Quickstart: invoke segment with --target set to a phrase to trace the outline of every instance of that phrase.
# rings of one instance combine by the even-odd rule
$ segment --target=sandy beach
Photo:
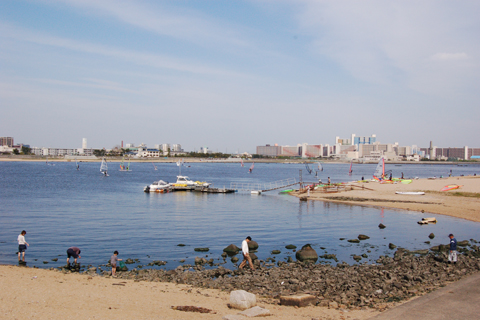
[[[325,193],[321,191],[310,191],[309,195],[306,193],[291,193],[294,195],[301,197],[307,196],[308,200],[316,200],[340,202],[359,205],[375,206],[417,211],[446,215],[478,222],[480,222],[480,176],[466,176],[464,177],[454,177],[431,179],[420,179],[414,180],[409,184],[396,183],[392,184],[383,184],[376,182],[369,182],[353,183],[353,190],[342,191],[333,193]],[[457,185],[461,186],[459,189],[443,192],[439,190],[448,185]],[[425,192],[425,195],[406,195],[396,194],[395,191],[406,192]]]
[[[136,282],[132,280],[109,278],[41,269],[12,266],[0,266],[0,300],[0,319],[169,319],[221,319],[225,315],[236,314],[241,311],[228,308],[229,292],[197,288],[187,285],[157,282]],[[380,313],[375,309],[356,310],[342,310],[311,306],[300,308],[281,306],[257,296],[257,305],[268,309],[272,314],[271,319],[367,319]],[[173,310],[171,306],[197,306],[213,310],[216,314],[205,314]]]

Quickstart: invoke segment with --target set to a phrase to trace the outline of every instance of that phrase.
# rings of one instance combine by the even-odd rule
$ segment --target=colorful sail
[[[241,167],[244,167],[243,159],[241,159]]]
[[[253,162],[250,168],[249,167],[249,172],[252,173],[254,167],[254,163]]]
[[[349,173],[349,175],[351,175],[353,171],[352,169],[353,161],[353,159],[350,164]]]

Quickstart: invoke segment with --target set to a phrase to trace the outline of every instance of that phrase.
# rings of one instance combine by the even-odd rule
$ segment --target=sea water
[[[416,223],[426,215],[419,212],[314,201],[302,202],[295,197],[271,191],[258,196],[247,193],[213,194],[190,192],[175,192],[164,194],[144,193],[142,188],[156,180],[175,181],[180,172],[194,180],[207,181],[219,188],[229,187],[231,182],[260,184],[293,178],[299,179],[300,171],[305,182],[327,181],[329,176],[333,182],[358,180],[362,177],[371,178],[375,164],[353,165],[353,175],[348,175],[349,164],[323,164],[324,172],[308,174],[304,164],[256,163],[252,173],[248,173],[249,163],[244,168],[238,163],[189,163],[180,168],[174,163],[158,163],[155,171],[152,163],[131,163],[131,171],[119,172],[119,163],[109,163],[108,178],[99,172],[100,163],[80,163],[80,170],[76,170],[75,162],[58,162],[48,166],[45,162],[0,162],[0,264],[17,264],[17,237],[21,230],[27,230],[26,240],[30,244],[26,253],[27,265],[47,268],[65,265],[66,251],[71,245],[82,249],[80,263],[97,266],[106,263],[115,250],[120,251],[120,258],[140,259],[134,266],[147,264],[155,260],[168,261],[162,268],[173,269],[182,263],[193,264],[196,256],[223,262],[220,256],[224,248],[232,243],[240,247],[245,236],[250,236],[261,245],[256,253],[261,260],[272,256],[278,261],[285,261],[289,255],[295,258],[295,252],[285,249],[286,245],[293,244],[299,248],[308,243],[320,254],[335,253],[339,261],[354,264],[353,255],[368,254],[361,262],[373,263],[380,255],[392,255],[393,251],[388,248],[389,243],[412,250],[428,248],[435,245],[448,243],[448,234],[453,232],[458,240],[478,238],[479,223],[441,215],[427,214],[437,218],[438,223],[421,226]],[[454,176],[480,174],[480,167],[473,165],[461,166],[430,164],[406,164],[399,166],[387,165],[395,177],[415,177],[448,176],[451,169]],[[360,234],[367,234],[371,238],[354,245],[346,240],[356,238]],[[209,251],[205,253],[193,251],[197,247],[208,247]],[[230,268],[234,267],[229,258],[224,266]],[[271,250],[280,250],[281,254],[271,256]],[[387,229],[378,229],[379,222],[385,224]],[[432,232],[437,236],[432,240],[427,237]],[[334,261],[319,259],[327,264]]]

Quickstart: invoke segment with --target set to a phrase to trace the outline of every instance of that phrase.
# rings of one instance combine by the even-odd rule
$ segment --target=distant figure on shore
[[[453,176],[452,175],[452,168],[449,173],[449,177]]]
[[[390,173],[389,180],[392,180],[393,176],[392,173]]]
[[[25,238],[26,232],[27,231],[23,230],[17,239],[19,245],[18,250],[18,260],[21,261],[25,262],[25,251],[29,245],[26,241]],[[21,258],[22,255],[22,260]]]
[[[455,239],[453,234],[449,234],[450,241],[450,245],[448,259],[448,263],[452,263],[452,260],[455,265],[457,261],[457,240]]]
[[[401,172],[401,179],[404,179],[404,174],[405,173]]]
[[[82,257],[80,256],[81,250],[77,247],[69,247],[71,248],[67,249],[67,265],[71,264],[69,262],[70,257],[73,257],[74,259],[74,263],[77,264],[77,259]]]
[[[331,180],[329,176],[328,179],[328,184],[331,184]]]
[[[116,273],[117,261],[122,261],[122,259],[119,259],[118,256],[118,251],[114,251],[114,253],[111,257],[110,264],[111,262],[112,268],[112,277],[116,277]]]
[[[364,176],[362,176],[361,180],[364,181]]]
[[[249,254],[249,252],[248,243],[252,240],[250,236],[246,236],[248,237],[242,242],[242,252],[244,259],[240,265],[239,266],[240,269],[242,269],[246,266],[247,262],[249,263],[251,270],[255,270],[252,260]]]

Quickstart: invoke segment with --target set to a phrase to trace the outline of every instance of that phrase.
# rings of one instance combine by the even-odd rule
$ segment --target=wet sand
[[[229,292],[197,288],[187,285],[157,282],[136,282],[129,280],[93,276],[41,269],[1,265],[0,270],[0,309],[0,319],[66,319],[220,319],[227,314],[236,314],[240,311],[228,308]],[[257,305],[268,309],[273,315],[266,319],[360,319],[367,319],[380,313],[376,310],[371,309],[361,310],[341,310],[310,306],[303,308],[287,307],[265,302],[257,295]],[[197,306],[213,310],[217,314],[203,314],[173,310],[170,306]]]
[[[480,197],[455,196],[454,193],[464,193],[469,195],[480,194],[480,176],[466,176],[464,177],[458,177],[438,178],[433,180],[427,179],[420,179],[414,180],[409,184],[396,183],[394,184],[382,184],[378,182],[359,183],[359,182],[352,183],[354,190],[343,191],[332,193],[326,193],[319,191],[311,191],[307,200],[316,200],[340,202],[358,205],[377,206],[382,207],[395,208],[405,210],[423,211],[426,213],[432,213],[445,215],[480,222]],[[443,192],[439,190],[448,185],[461,185],[459,189]],[[406,192],[425,192],[425,195],[406,195],[396,194],[395,191]],[[298,193],[291,193],[301,198],[307,196],[307,193]]]

